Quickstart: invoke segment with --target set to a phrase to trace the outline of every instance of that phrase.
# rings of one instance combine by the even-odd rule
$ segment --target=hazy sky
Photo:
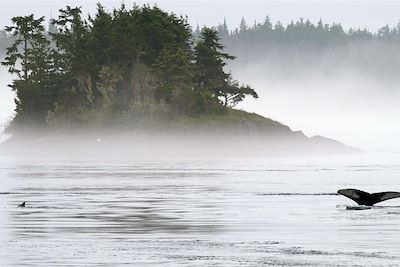
[[[159,1],[135,1],[138,4],[147,3],[156,4],[163,9],[174,12],[178,14],[185,14],[189,16],[190,23],[194,26],[197,22],[200,24],[214,25],[220,23],[226,16],[229,26],[236,27],[243,15],[249,23],[253,23],[254,20],[261,21],[268,15],[275,21],[279,21],[286,23],[299,18],[307,18],[315,22],[320,18],[327,22],[341,22],[344,27],[366,27],[370,29],[375,29],[385,24],[396,25],[400,18],[400,1],[200,1],[175,1],[161,0]],[[51,1],[30,0],[32,1],[16,0],[10,1],[4,0],[0,0],[0,27],[8,25],[11,17],[18,15],[27,15],[33,13],[42,16],[50,17],[51,15],[56,16],[58,9],[67,5],[76,6],[82,6],[85,12],[94,12],[97,2],[100,2],[108,8],[118,6],[123,2],[127,5],[131,5],[134,1],[95,1],[90,0],[82,1],[55,0]]]
[[[168,11],[189,16],[189,21],[194,27],[197,23],[201,25],[217,25],[226,17],[228,26],[232,29],[238,26],[243,16],[250,25],[256,20],[262,22],[267,14],[273,22],[280,21],[285,24],[299,18],[309,18],[312,22],[316,22],[321,18],[325,23],[340,22],[345,28],[354,27],[367,28],[374,31],[381,26],[388,24],[392,26],[396,25],[400,18],[400,1],[169,1],[135,1],[139,4],[148,3],[152,4],[156,3],[159,7]],[[56,17],[58,9],[67,5],[76,6],[82,6],[85,13],[94,12],[97,1],[72,1],[62,0],[44,1],[34,0],[28,1],[18,0],[8,1],[0,0],[0,29],[9,24],[10,19],[14,16],[27,15],[33,13],[39,16]],[[8,78],[3,76],[0,70],[0,124],[11,116],[13,107],[13,95],[6,86]],[[100,1],[103,5],[110,9],[115,6],[119,6],[122,1]],[[323,128],[320,133],[318,130],[305,128],[305,133],[314,134],[326,133]],[[127,6],[131,5],[134,1],[124,1]],[[273,119],[280,119],[278,112]],[[251,109],[253,105],[248,105],[245,109]],[[286,120],[281,122],[290,122]],[[253,81],[245,81],[251,83]]]

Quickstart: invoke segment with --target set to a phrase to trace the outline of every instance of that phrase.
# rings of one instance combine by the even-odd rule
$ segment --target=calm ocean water
[[[356,203],[334,193],[341,188],[357,188],[371,192],[391,190],[400,191],[400,153],[367,154],[360,155],[305,158],[161,158],[110,160],[88,158],[76,159],[53,159],[0,156],[0,266],[116,266],[122,265],[137,266],[366,266],[400,266],[400,199],[384,202],[369,210],[345,210]],[[16,208],[23,200],[27,208]]]

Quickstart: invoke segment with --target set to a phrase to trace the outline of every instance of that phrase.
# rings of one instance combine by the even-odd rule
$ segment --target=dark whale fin
[[[379,200],[373,204],[380,202],[391,199],[398,198],[400,197],[400,192],[387,191],[389,192],[384,192],[374,193],[370,195],[373,197],[373,198]]]
[[[347,197],[351,199],[360,205],[372,206],[377,203],[387,200],[400,197],[400,192],[392,192],[390,191],[386,192],[382,192],[370,194],[366,192],[360,190],[354,189],[342,189],[337,192],[337,193]]]

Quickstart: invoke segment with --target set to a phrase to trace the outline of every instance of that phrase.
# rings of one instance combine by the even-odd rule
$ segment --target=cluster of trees
[[[298,45],[299,43],[312,44],[318,47],[361,41],[375,40],[400,43],[400,23],[396,26],[391,28],[387,25],[379,29],[374,33],[365,29],[354,29],[344,30],[340,23],[326,24],[321,19],[315,24],[307,20],[301,18],[297,21],[292,21],[285,26],[279,21],[273,24],[267,15],[263,23],[254,22],[251,26],[242,18],[239,28],[229,32],[226,20],[217,27],[219,34],[225,44],[241,42],[246,44],[251,43],[261,44],[274,43],[294,44]],[[196,32],[199,33],[199,28]]]
[[[336,75],[340,72],[345,75],[354,72],[358,75],[378,80],[394,86],[400,84],[400,77],[397,72],[400,65],[400,24],[394,27],[385,26],[374,32],[363,29],[354,29],[344,30],[340,23],[326,24],[320,19],[316,24],[304,19],[293,21],[286,25],[279,22],[274,23],[268,17],[261,23],[256,22],[249,25],[243,18],[239,27],[230,32],[226,20],[216,28],[226,51],[236,55],[237,59],[228,66],[235,72],[253,69],[261,76],[261,69],[265,70],[262,75],[282,79],[292,78],[296,79],[300,76],[311,77],[317,74],[330,75]],[[196,30],[194,34],[199,34],[200,30]]]
[[[248,85],[240,85],[224,68],[227,61],[235,58],[222,51],[223,47],[219,41],[218,32],[211,28],[203,28],[195,44],[186,18],[167,13],[156,7],[146,5],[129,9],[124,5],[108,13],[99,3],[95,16],[84,19],[80,8],[67,7],[61,10],[58,18],[53,20],[48,31],[44,26],[44,17],[36,18],[32,15],[12,18],[12,26],[6,27],[7,35],[13,37],[13,44],[7,48],[6,57],[2,63],[15,78],[10,86],[16,93],[16,115],[13,121],[13,126],[31,124],[49,125],[91,123],[107,123],[121,119],[130,120],[155,116],[192,116],[212,112],[223,112],[227,108],[235,105],[247,96],[258,97],[255,91]]]

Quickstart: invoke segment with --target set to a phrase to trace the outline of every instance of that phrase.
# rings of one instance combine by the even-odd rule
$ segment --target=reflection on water
[[[324,160],[308,159],[146,159],[136,159],[115,161],[17,160],[3,157],[0,166],[1,179],[0,200],[1,230],[0,256],[6,263],[0,261],[2,265],[52,266],[57,265],[119,265],[124,264],[174,266],[210,265],[225,266],[257,266],[262,265],[305,266],[369,265],[380,266],[397,265],[400,261],[400,253],[397,248],[400,237],[400,200],[391,200],[369,210],[349,210],[345,208],[354,204],[349,200],[336,194],[337,189],[345,187],[356,187],[367,191],[400,190],[399,180],[400,168],[394,157],[376,158],[361,155],[344,159],[330,158]],[[25,209],[16,206],[24,201],[28,204]]]

